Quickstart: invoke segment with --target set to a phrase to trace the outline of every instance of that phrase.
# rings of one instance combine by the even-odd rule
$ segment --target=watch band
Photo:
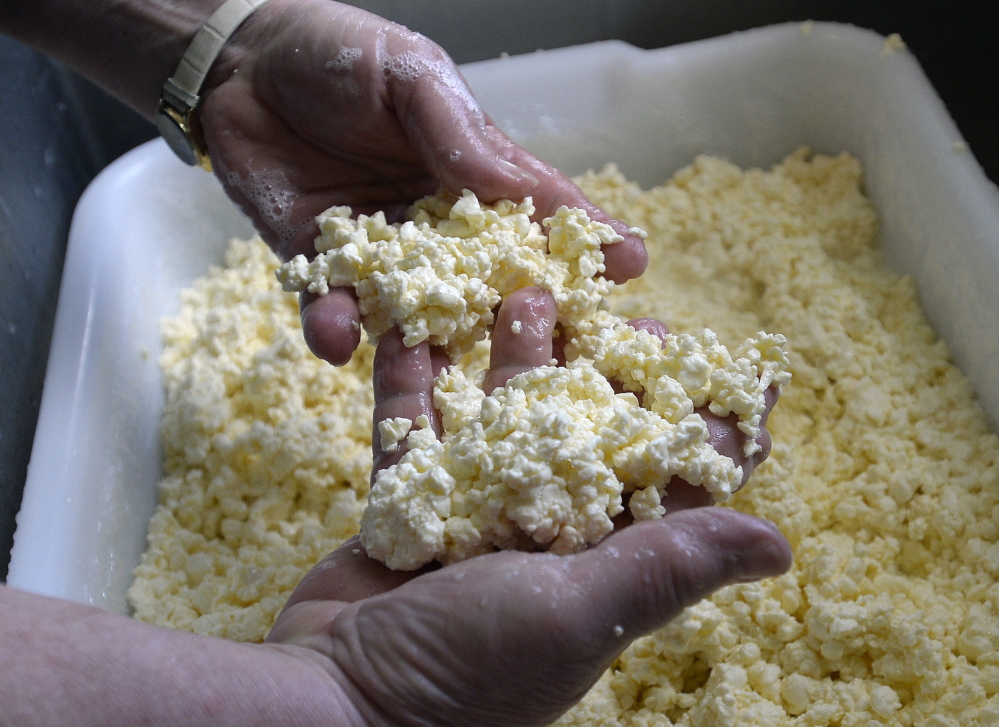
[[[213,64],[225,43],[246,18],[268,0],[226,0],[200,27],[183,56],[174,74],[164,84],[156,117],[157,125],[168,144],[182,160],[191,165],[199,164],[210,171],[210,160],[193,113],[200,100],[200,90]]]

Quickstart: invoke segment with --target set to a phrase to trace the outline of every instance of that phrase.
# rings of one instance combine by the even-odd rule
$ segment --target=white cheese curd
[[[399,462],[377,473],[361,523],[361,539],[369,554],[395,569],[415,569],[433,560],[451,562],[495,549],[542,548],[565,554],[579,551],[612,532],[611,518],[622,511],[624,496],[638,489],[643,492],[630,509],[635,519],[662,517],[660,501],[671,478],[677,476],[691,484],[704,486],[719,501],[727,500],[742,481],[742,470],[708,443],[708,427],[693,408],[704,404],[716,388],[723,393],[713,400],[725,412],[749,413],[745,421],[758,427],[761,410],[751,406],[776,378],[785,383],[787,361],[777,345],[779,338],[762,336],[744,347],[761,364],[754,368],[747,356],[733,360],[713,336],[669,338],[664,349],[652,335],[618,322],[614,328],[600,328],[620,336],[590,336],[595,360],[576,358],[565,367],[545,366],[522,373],[486,397],[459,369],[446,369],[435,382],[435,404],[445,422],[443,439],[409,437],[408,450]],[[434,527],[435,539],[427,537],[427,513],[413,502],[440,498],[440,468],[450,476],[449,504],[434,508],[442,522]],[[645,408],[635,396],[616,396],[607,377],[625,379],[644,392]],[[403,513],[420,513],[407,526]]]
[[[433,560],[449,562],[498,548],[544,548],[560,553],[577,552],[612,532],[611,517],[622,511],[626,497],[636,489],[643,491],[631,513],[638,518],[661,517],[664,488],[673,475],[705,488],[719,501],[726,501],[742,480],[742,470],[708,444],[708,429],[694,408],[707,406],[718,415],[737,414],[746,437],[745,455],[755,453],[767,387],[787,385],[790,377],[783,336],[758,333],[731,354],[710,330],[660,340],[601,308],[614,283],[605,279],[602,246],[622,240],[608,225],[590,220],[585,211],[562,207],[541,226],[531,222],[532,204],[504,201],[485,206],[467,189],[460,197],[444,192],[416,203],[407,222],[389,226],[381,215],[351,219],[349,208],[336,207],[321,215],[316,257],[310,264],[300,255],[277,271],[284,289],[325,294],[332,285],[353,285],[368,334],[375,339],[394,323],[403,331],[406,346],[426,340],[448,349],[454,361],[487,336],[496,304],[508,293],[530,284],[551,290],[567,340],[568,369],[541,367],[484,397],[454,369],[437,381],[435,402],[445,424],[441,443],[424,436],[414,438],[400,461],[377,474],[361,526],[361,540],[369,554],[395,569],[416,569]],[[400,421],[379,422],[383,451],[394,452],[404,433]],[[617,380],[640,397],[629,401],[615,398],[609,380]],[[439,468],[454,481],[443,493]],[[618,437],[621,426],[633,433],[627,440]],[[416,458],[431,464],[424,468],[410,466]]]
[[[383,452],[391,453],[397,451],[400,443],[408,434],[414,421],[404,417],[394,417],[378,422],[378,428],[380,440],[380,445]]]

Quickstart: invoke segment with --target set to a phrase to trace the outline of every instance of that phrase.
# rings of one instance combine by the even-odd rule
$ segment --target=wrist
[[[251,58],[255,50],[259,52],[261,46],[275,35],[276,18],[286,10],[284,6],[288,4],[288,0],[270,0],[251,13],[233,32],[226,41],[210,69],[203,86],[201,96],[205,97],[215,88],[220,85]]]
[[[84,3],[73,0],[9,0],[0,11],[0,30],[60,60],[148,117],[155,112],[163,84],[173,72],[198,29],[225,0],[90,0]]]
[[[209,172],[213,171],[200,122],[200,108],[203,95],[208,92],[206,81],[221,52],[242,24],[269,0],[226,0],[200,27],[182,57],[175,71],[164,84],[155,119],[157,127],[173,151],[186,163],[200,166]]]
[[[290,705],[287,716],[288,723],[308,725],[314,724],[335,727],[367,727],[377,723],[364,714],[363,700],[346,676],[325,656],[309,648],[285,644],[266,643],[245,646],[268,652],[267,660],[274,660],[270,672],[276,674],[293,675],[294,687],[285,691],[284,700]]]
[[[52,727],[94,727],[113,724],[179,725],[280,725],[342,727],[366,727],[335,669],[316,654],[294,647],[239,643],[155,627],[99,609],[31,594],[0,585],[0,702],[4,709],[0,723]]]

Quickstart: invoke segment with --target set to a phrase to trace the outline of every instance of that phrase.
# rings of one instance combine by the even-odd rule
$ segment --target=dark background
[[[156,133],[148,122],[59,65],[9,39],[0,36],[0,579],[4,579],[40,400],[69,223],[77,199],[91,179],[108,163]],[[440,43],[460,63],[616,37],[643,48],[654,48],[783,21],[830,20],[850,23],[886,34],[899,32],[940,94],[971,149],[993,182],[999,181],[999,55],[994,40],[999,29],[999,1],[921,2],[782,0],[446,0],[356,0],[351,3],[407,25]]]

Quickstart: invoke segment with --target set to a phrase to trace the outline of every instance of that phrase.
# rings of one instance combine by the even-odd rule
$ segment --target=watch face
[[[180,159],[189,165],[194,166],[197,162],[197,156],[193,142],[182,124],[161,106],[155,114],[155,123],[160,133],[170,147]]]

